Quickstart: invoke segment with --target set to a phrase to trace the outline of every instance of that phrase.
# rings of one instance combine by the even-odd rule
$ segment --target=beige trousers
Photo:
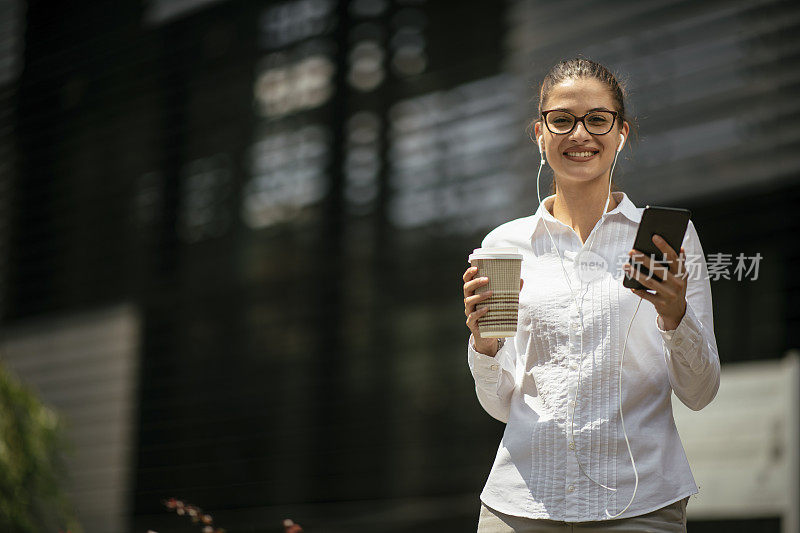
[[[478,525],[478,533],[552,533],[577,532],[584,533],[605,532],[628,533],[686,533],[686,506],[689,498],[686,497],[660,509],[646,514],[630,518],[589,522],[567,522],[547,520],[540,520],[508,515],[495,510],[481,503],[480,515]]]

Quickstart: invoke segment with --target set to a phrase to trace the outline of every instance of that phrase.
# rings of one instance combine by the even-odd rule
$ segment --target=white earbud
[[[540,136],[538,141],[538,145],[540,154],[541,162],[543,164],[545,163],[543,143],[543,137]]]
[[[621,152],[622,149],[624,144],[625,138],[625,136],[621,134],[620,135],[620,143],[617,149],[617,152]]]

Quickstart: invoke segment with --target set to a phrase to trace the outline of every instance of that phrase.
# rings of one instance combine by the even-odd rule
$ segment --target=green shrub
[[[11,533],[35,533],[67,531],[79,533],[81,529],[63,491],[63,484],[66,472],[62,457],[67,448],[63,425],[57,415],[40,401],[35,393],[16,378],[0,363],[0,531]]]

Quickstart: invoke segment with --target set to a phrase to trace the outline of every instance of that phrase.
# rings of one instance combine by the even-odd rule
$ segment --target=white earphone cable
[[[638,473],[625,427],[622,406],[622,366],[628,337],[634,319],[641,303],[641,298],[638,304],[629,324],[620,358],[619,383],[619,409],[620,419],[635,478],[634,490],[629,502],[618,514],[611,515],[606,506],[605,513],[608,518],[616,518],[626,511],[634,500],[638,487]],[[585,476],[594,483],[610,491],[616,492],[616,488],[609,487],[597,481],[590,476],[583,467],[578,454],[578,448],[574,436],[574,418],[580,390],[582,367],[582,358],[578,362],[578,380],[570,420],[570,441],[578,466]],[[561,266],[571,294],[576,305],[581,321],[581,347],[579,357],[583,355],[583,339],[585,330],[582,307],[579,303],[573,289],[561,255],[549,230],[547,223],[543,221],[546,230],[560,260]],[[621,146],[616,152],[609,175],[609,188],[603,212],[595,230],[598,230],[605,219],[610,201],[610,192],[611,182],[618,155],[621,150]],[[540,165],[537,174],[537,196],[541,208],[542,202],[540,191],[540,175],[545,162],[543,148],[540,141]],[[591,251],[595,231],[588,237],[591,242],[588,250]]]

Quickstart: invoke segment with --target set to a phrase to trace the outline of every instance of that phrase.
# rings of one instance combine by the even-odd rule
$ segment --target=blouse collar
[[[626,193],[621,191],[612,192],[614,198],[618,203],[615,208],[607,212],[607,216],[613,215],[617,213],[620,213],[632,221],[638,224],[641,219],[641,212],[628,197]],[[537,210],[533,216],[533,226],[531,234],[531,238],[533,237],[541,219],[544,218],[555,223],[557,220],[545,206],[551,208],[555,198],[555,193],[543,199]]]

